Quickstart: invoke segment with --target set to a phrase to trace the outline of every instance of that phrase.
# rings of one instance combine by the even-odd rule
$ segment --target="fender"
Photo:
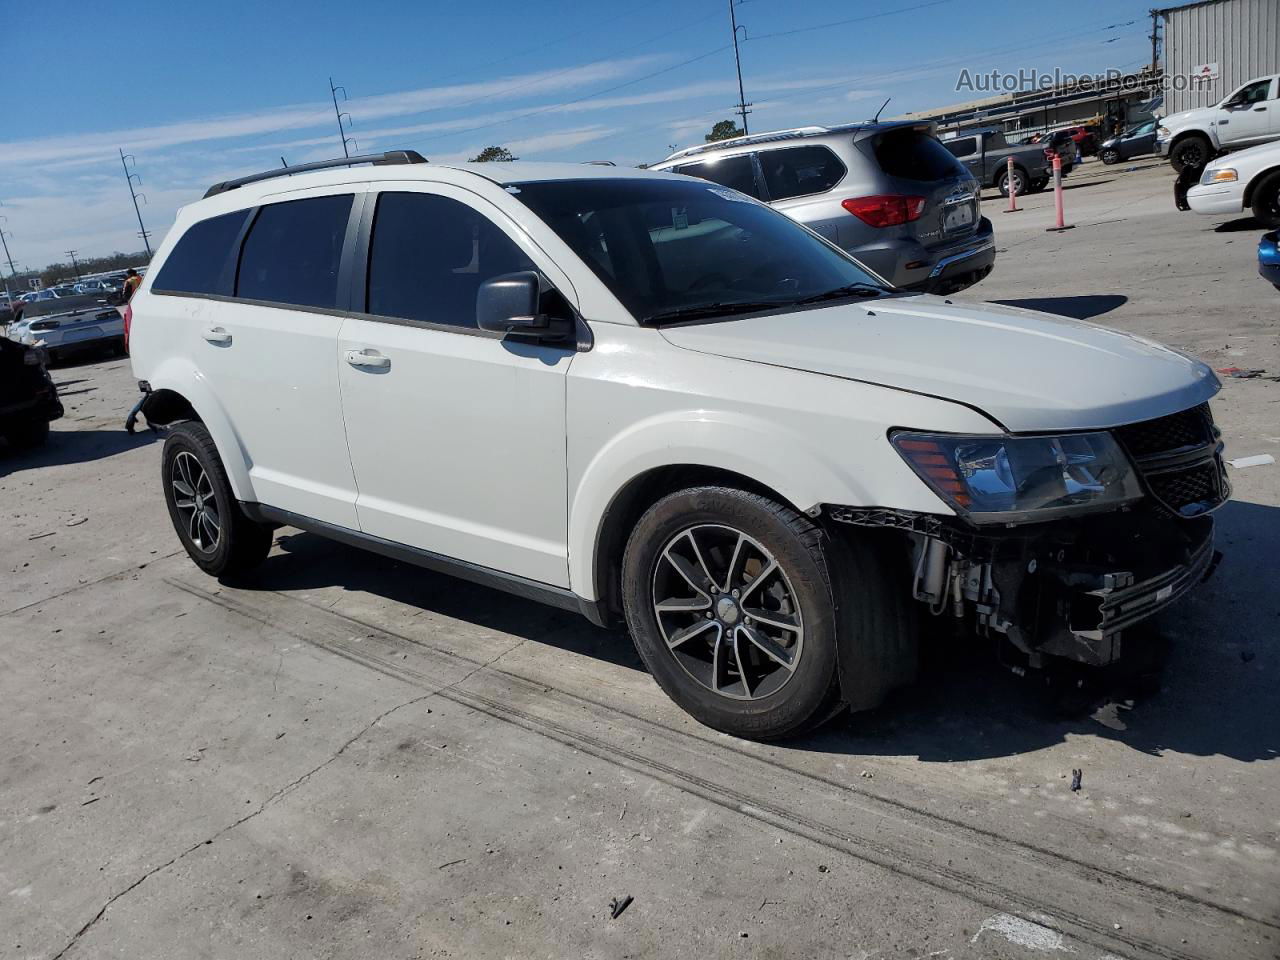
[[[147,379],[153,390],[168,389],[185,397],[198,414],[213,438],[227,473],[232,490],[238,500],[245,502],[257,502],[248,470],[248,458],[242,443],[223,406],[218,400],[200,371],[185,357],[170,354],[153,370]]]
[[[678,465],[714,468],[742,474],[775,491],[798,510],[807,511],[824,502],[863,504],[874,502],[864,482],[829,453],[815,446],[812,440],[783,428],[780,424],[739,413],[714,410],[680,410],[641,420],[610,439],[592,458],[571,488],[568,539],[570,588],[578,595],[592,601],[600,599],[601,585],[595,582],[597,539],[611,502],[632,480],[651,470]],[[920,483],[913,484],[904,476],[909,488],[918,488],[929,500],[924,506],[934,512],[952,512]]]

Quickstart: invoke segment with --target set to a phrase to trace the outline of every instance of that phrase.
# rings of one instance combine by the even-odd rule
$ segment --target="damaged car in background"
[[[767,739],[797,734],[848,708],[868,710],[915,676],[922,618],[932,615],[989,638],[1005,663],[1025,670],[1064,661],[1102,666],[1118,660],[1134,626],[1191,590],[1215,565],[1213,512],[1229,495],[1209,402],[1221,386],[1204,362],[1133,335],[1058,316],[893,289],[840,249],[767,205],[716,183],[672,174],[559,164],[429,164],[408,152],[326,162],[224,182],[182,211],[129,308],[130,346],[147,422],[170,425],[159,468],[175,533],[196,565],[213,576],[233,576],[267,559],[276,526],[288,525],[582,613],[601,626],[625,624],[657,683],[697,720],[735,735]]]

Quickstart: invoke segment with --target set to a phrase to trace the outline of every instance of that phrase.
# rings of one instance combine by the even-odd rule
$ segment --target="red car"
[[[1086,126],[1071,126],[1054,132],[1055,134],[1064,133],[1068,135],[1078,148],[1081,156],[1091,156],[1096,154],[1098,149],[1098,143],[1094,132]]]

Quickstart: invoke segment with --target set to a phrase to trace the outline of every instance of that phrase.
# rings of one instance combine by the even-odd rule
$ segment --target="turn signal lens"
[[[1202,183],[1219,183],[1236,182],[1238,178],[1236,170],[1231,168],[1208,169],[1204,175]]]

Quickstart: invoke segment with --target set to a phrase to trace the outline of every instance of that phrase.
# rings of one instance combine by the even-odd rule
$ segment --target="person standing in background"
[[[129,268],[126,272],[126,277],[122,289],[123,303],[128,303],[136,291],[141,282],[141,277],[134,268]]]

